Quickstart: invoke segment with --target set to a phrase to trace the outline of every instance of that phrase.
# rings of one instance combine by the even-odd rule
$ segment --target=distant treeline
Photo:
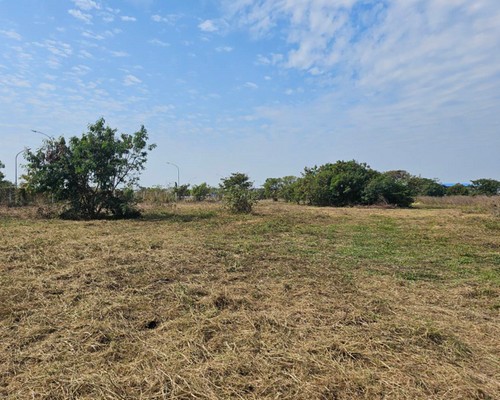
[[[407,207],[414,201],[416,196],[432,196],[439,197],[447,195],[495,195],[500,194],[500,182],[492,179],[480,179],[472,181],[468,186],[458,183],[452,186],[447,187],[436,180],[412,175],[405,170],[396,170],[384,172],[375,171],[366,164],[353,161],[338,161],[333,164],[329,163],[318,167],[305,168],[301,177],[289,176],[278,178],[268,178],[264,184],[264,198],[281,199],[286,201],[319,206],[342,206],[384,204]]]
[[[369,167],[366,163],[361,163],[353,161],[340,161],[310,168],[306,167],[300,177],[292,176],[287,176],[279,178],[267,178],[262,188],[257,188],[247,185],[246,189],[252,191],[257,199],[270,199],[319,206],[341,206],[385,204],[403,207],[407,207],[412,204],[417,196],[425,196],[438,197],[459,195],[463,196],[484,195],[490,196],[500,194],[500,182],[493,179],[480,179],[472,181],[470,185],[465,185],[460,183],[450,186],[443,185],[436,179],[425,178],[413,175],[403,170],[380,172]],[[142,190],[143,198],[150,198],[169,192],[172,199],[188,199],[194,201],[199,201],[209,199],[220,199],[224,196],[223,184],[219,187],[212,187],[205,183],[191,187],[188,183],[166,191],[152,188]],[[234,176],[243,176],[246,183],[249,179],[245,174],[235,173]]]
[[[428,196],[437,197],[458,195],[463,196],[485,195],[491,196],[500,194],[500,181],[492,179],[482,179],[474,180],[468,185],[458,183],[447,187],[437,180],[413,175],[403,170],[380,172],[370,168],[367,164],[351,160],[325,164],[320,166],[306,167],[300,177],[288,176],[277,178],[268,178],[261,188],[255,188],[245,174],[236,173],[232,176],[240,178],[245,184],[234,185],[241,191],[251,191],[253,199],[271,199],[317,206],[347,206],[380,204],[407,207],[412,204],[417,196]],[[135,192],[136,200],[162,203],[185,199],[193,201],[220,200],[229,194],[225,180],[219,187],[212,187],[205,183],[193,186],[186,184],[167,189],[159,187],[141,188]],[[43,201],[42,196],[38,196],[22,187],[16,190],[12,183],[6,180],[0,170],[0,204],[32,204],[35,200]],[[54,195],[44,196],[53,203]],[[236,198],[241,199],[242,193]],[[0,168],[4,167],[0,162]]]

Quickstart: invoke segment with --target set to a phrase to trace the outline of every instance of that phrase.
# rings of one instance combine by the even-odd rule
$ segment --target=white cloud
[[[92,32],[88,31],[84,31],[83,33],[82,31],[82,36],[83,36],[90,39],[99,40],[103,40],[104,38],[102,35],[96,34]]]
[[[233,50],[233,48],[229,46],[219,46],[218,48],[217,46],[215,50],[218,52],[232,52]]]
[[[92,0],[73,0],[73,4],[74,3],[76,7],[80,8],[80,9],[85,11],[89,11],[93,9],[100,9],[100,5],[94,1]]]
[[[43,91],[52,91],[56,90],[56,86],[52,84],[46,83],[42,83],[38,85],[38,89],[42,90]]]
[[[129,86],[136,85],[142,83],[142,81],[138,78],[133,75],[129,74],[124,77],[124,81],[123,82],[125,86]]]
[[[158,39],[155,38],[150,40],[147,42],[153,45],[161,46],[162,47],[166,47],[170,46],[170,44],[166,42],[162,41]]]
[[[206,20],[204,21],[198,25],[199,29],[205,32],[215,32],[219,30],[218,26],[216,24],[213,20]]]
[[[156,14],[151,16],[151,20],[155,22],[168,23],[166,24],[174,25],[182,16],[183,15],[177,14],[169,14],[164,16]]]
[[[72,66],[71,71],[75,74],[81,76],[88,74],[92,69],[89,67],[85,65],[78,65],[73,67]]]
[[[452,160],[450,146],[463,146],[462,157],[468,146],[480,147],[480,141],[498,143],[499,110],[500,76],[500,10],[497,0],[484,0],[473,2],[465,0],[390,0],[380,1],[348,0],[235,0],[226,2],[226,18],[237,28],[247,28],[253,35],[280,40],[279,47],[283,55],[281,59],[274,59],[268,54],[259,55],[257,64],[302,71],[310,76],[306,81],[318,94],[317,100],[307,105],[285,107],[271,106],[258,110],[257,114],[270,122],[271,130],[286,135],[314,131],[326,138],[348,157],[356,142],[372,158],[387,157],[389,148],[398,148],[397,153],[420,158],[414,164],[438,165],[441,159]],[[452,169],[457,168],[461,162],[454,163]]]
[[[20,41],[22,40],[22,36],[18,33],[13,30],[0,30],[0,34],[8,38]]]
[[[52,69],[59,69],[62,65],[58,58],[50,58],[46,60],[46,62],[47,66]]]
[[[102,16],[102,20],[107,23],[113,22],[115,20],[115,16],[111,14],[103,14]]]
[[[257,89],[258,87],[258,85],[252,82],[246,82],[243,86],[243,87],[251,89]]]
[[[10,86],[22,88],[27,88],[31,87],[31,85],[29,81],[20,76],[16,75],[3,75],[5,76],[0,76],[0,85]]]
[[[93,58],[93,55],[89,52],[85,50],[81,50],[79,51],[79,55],[81,58],[85,58],[89,59]]]
[[[45,49],[55,56],[60,57],[66,58],[72,55],[73,51],[71,46],[67,43],[59,41],[51,40],[46,40],[42,42],[34,42],[34,45]]]
[[[121,20],[125,22],[135,22],[136,20],[136,18],[135,17],[127,16],[121,16]]]
[[[261,54],[258,54],[256,64],[259,65],[278,65],[283,62],[284,58],[283,54],[275,53],[270,53],[269,56],[265,56]]]
[[[92,22],[92,15],[83,13],[82,11],[73,9],[69,9],[71,10],[68,10],[68,13],[77,19],[78,19],[88,24],[91,24]]]
[[[110,51],[111,55],[115,57],[127,57],[130,55],[126,52],[122,51]]]
[[[111,30],[106,30],[104,33],[105,36],[108,37],[113,37],[118,34],[123,32],[122,30],[118,28],[115,28]]]

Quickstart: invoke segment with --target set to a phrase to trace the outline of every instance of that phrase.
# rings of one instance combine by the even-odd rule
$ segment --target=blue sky
[[[131,133],[144,124],[157,148],[151,153],[141,185],[173,185],[178,173],[168,162],[179,165],[181,182],[218,184],[220,178],[237,171],[248,173],[258,186],[268,177],[299,175],[304,167],[351,159],[366,162],[377,170],[405,169],[412,173],[449,182],[464,182],[482,177],[500,179],[500,3],[496,0],[186,0],[0,0],[0,155],[8,179],[14,180],[14,155],[23,148],[40,146],[44,137],[31,131],[36,130],[55,136],[81,135],[87,125],[102,117],[120,132]]]

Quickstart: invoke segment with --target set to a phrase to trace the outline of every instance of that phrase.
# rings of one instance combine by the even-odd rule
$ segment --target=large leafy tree
[[[107,215],[121,217],[137,215],[134,205],[132,186],[136,184],[140,173],[144,168],[148,154],[156,145],[147,143],[148,137],[146,129],[142,126],[136,133],[117,135],[117,130],[106,125],[102,118],[88,126],[88,131],[80,137],[71,137],[68,142],[63,138],[46,140],[43,146],[34,152],[27,150],[26,157],[28,162],[26,179],[29,188],[34,191],[52,194],[57,200],[66,201],[69,206],[64,215],[77,218],[97,218]]]
[[[300,189],[302,200],[312,205],[325,206],[341,206],[362,204],[364,190],[369,181],[377,175],[378,173],[370,168],[367,164],[352,161],[338,161],[333,164],[326,164],[319,167],[310,168],[306,168],[301,180]]]
[[[411,190],[404,180],[399,179],[391,172],[380,174],[373,178],[365,187],[363,197],[364,203],[369,204],[388,204],[403,207],[409,207],[414,201]]]
[[[481,178],[483,179],[471,180],[472,186],[472,190],[474,194],[491,196],[500,194],[500,181],[492,179]]]
[[[273,199],[274,201],[278,201],[279,195],[281,190],[283,186],[283,182],[281,178],[267,178],[263,186],[264,190],[264,194],[265,198],[269,199]]]
[[[409,181],[409,185],[412,191],[412,194],[416,196],[421,196],[442,197],[445,195],[447,190],[445,186],[441,184],[435,179],[425,178],[413,176]]]

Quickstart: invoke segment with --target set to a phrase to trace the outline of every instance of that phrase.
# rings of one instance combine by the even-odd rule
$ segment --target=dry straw
[[[149,208],[142,219],[133,221],[64,221],[38,217],[36,210],[0,209],[0,397],[11,399],[457,399],[500,399],[499,293],[500,227],[498,218],[486,211],[465,212],[459,208],[397,210],[393,209],[323,209],[264,202],[249,216],[227,214],[215,204],[180,204],[175,208]]]

